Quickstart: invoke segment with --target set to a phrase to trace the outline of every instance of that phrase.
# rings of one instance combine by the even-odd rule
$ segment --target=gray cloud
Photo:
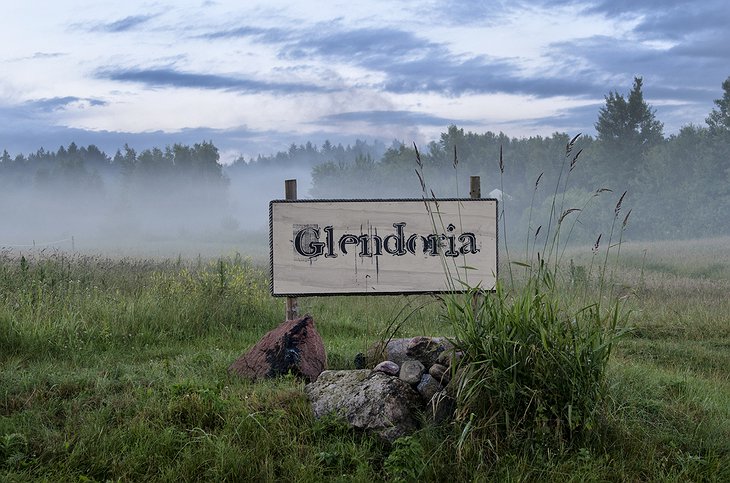
[[[685,42],[674,47],[669,50],[670,55],[679,56],[690,59],[695,63],[697,69],[705,69],[705,67],[716,67],[712,70],[730,73],[730,32],[729,30],[724,30],[713,35]],[[706,64],[707,61],[716,63],[714,66]],[[730,19],[727,24],[730,25]]]
[[[700,2],[693,0],[644,0],[640,2],[633,0],[542,0],[541,5],[545,7],[558,6],[569,6],[589,14],[598,14],[610,18],[622,18],[638,20],[638,24],[633,30],[643,39],[689,40],[689,36],[710,32],[720,33],[726,31],[730,18],[730,13],[725,0],[704,0]]]
[[[267,43],[281,43],[292,39],[292,30],[277,28],[264,28],[248,26],[243,26],[235,28],[210,32],[197,37],[210,40],[243,38],[252,38],[260,42]]]
[[[388,77],[384,86],[386,90],[399,93],[435,91],[450,95],[459,95],[471,93],[497,93],[524,94],[539,97],[548,97],[566,95],[577,97],[593,95],[601,91],[592,80],[581,78],[577,75],[562,78],[558,77],[524,77],[520,75],[518,67],[507,61],[476,58],[460,61],[447,58],[424,59],[394,63],[385,67]]]
[[[600,85],[600,92],[606,94],[611,91],[627,92],[630,88],[633,76],[644,76],[644,96],[655,99],[666,99],[705,104],[709,107],[721,84],[728,74],[727,62],[720,61],[710,55],[725,56],[730,55],[722,46],[723,38],[711,40],[710,45],[700,47],[698,43],[684,43],[666,50],[647,47],[630,40],[596,36],[578,41],[551,45],[552,58],[561,59],[569,59],[569,63],[577,65],[587,65],[586,75],[594,78]]]
[[[107,102],[102,100],[90,98],[83,98],[72,96],[67,96],[63,97],[45,98],[29,101],[25,103],[30,108],[44,112],[50,112],[65,108],[70,104],[81,102],[86,103],[91,106],[102,106],[107,104]]]
[[[338,26],[329,29],[301,30],[262,29],[245,26],[240,28],[208,33],[205,38],[248,37],[265,44],[281,44],[280,58],[303,61],[314,58],[347,63],[385,74],[385,82],[371,87],[397,93],[437,92],[449,95],[502,92],[548,97],[559,95],[596,95],[600,90],[591,76],[579,77],[575,71],[571,76],[563,78],[552,76],[540,79],[526,78],[520,75],[520,67],[514,59],[494,59],[481,56],[460,56],[449,50],[446,45],[433,42],[405,30],[384,27],[352,29],[346,30]]]
[[[41,59],[54,58],[66,55],[66,54],[58,52],[35,52],[31,58],[34,59]]]
[[[345,112],[326,116],[319,118],[318,122],[330,123],[335,122],[365,122],[371,124],[386,125],[390,124],[407,125],[417,125],[446,126],[450,124],[463,124],[463,121],[431,115],[426,113],[412,111],[398,110],[374,110],[370,111],[361,111]]]
[[[429,41],[403,30],[388,28],[362,28],[344,30],[338,29],[331,32],[304,36],[297,41],[292,52],[299,54],[316,55],[322,57],[354,59],[361,63],[374,67],[375,63],[391,58],[403,59],[408,56],[414,56],[423,57],[433,55],[440,57],[448,54],[448,50],[443,46]]]
[[[286,130],[257,130],[242,126],[230,129],[198,128],[190,128],[169,132],[159,130],[152,132],[135,132],[100,130],[89,130],[48,123],[48,113],[41,109],[56,105],[65,105],[63,99],[77,99],[70,97],[33,101],[15,105],[0,105],[0,154],[5,148],[11,155],[32,153],[41,148],[54,150],[61,146],[68,146],[72,141],[81,146],[93,144],[111,156],[126,144],[139,151],[145,149],[179,143],[191,145],[206,140],[212,141],[222,152],[236,152],[251,155],[272,155],[279,151],[286,151],[291,143],[303,144],[309,141],[321,145],[326,139],[334,143],[353,144],[357,136],[350,134],[344,134],[335,127],[305,134]]]
[[[561,110],[559,113],[546,117],[532,118],[534,119],[514,121],[506,124],[514,124],[522,126],[531,126],[536,127],[549,126],[553,129],[561,129],[573,135],[577,134],[579,131],[588,134],[593,132],[595,122],[597,121],[599,109],[603,106],[603,103],[595,103]]]
[[[313,84],[303,83],[291,83],[269,82],[230,76],[210,74],[201,74],[182,72],[168,67],[147,69],[141,68],[124,69],[118,68],[98,70],[96,74],[97,77],[122,82],[132,82],[139,83],[152,87],[164,87],[195,88],[244,92],[273,92],[287,94],[322,92],[330,92],[331,89]]]
[[[108,23],[104,23],[96,25],[90,30],[114,33],[124,32],[133,30],[149,21],[157,16],[156,14],[150,14],[148,15],[139,15],[129,16],[119,20]]]

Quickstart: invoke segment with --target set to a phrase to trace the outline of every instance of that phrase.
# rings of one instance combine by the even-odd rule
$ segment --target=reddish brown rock
[[[247,352],[236,360],[228,369],[229,373],[252,379],[271,378],[286,374],[290,372],[309,382],[316,380],[320,373],[327,369],[327,357],[321,337],[317,331],[311,316],[306,315],[300,319],[288,320],[266,334]]]

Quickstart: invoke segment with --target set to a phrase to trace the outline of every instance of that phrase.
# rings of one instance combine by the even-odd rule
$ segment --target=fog
[[[451,125],[438,139],[419,147],[394,140],[388,148],[382,143],[358,141],[353,145],[291,145],[288,150],[223,166],[214,143],[203,142],[189,146],[178,144],[138,152],[126,145],[111,156],[92,146],[80,147],[72,143],[57,150],[14,155],[4,152],[0,162],[0,249],[14,252],[56,250],[124,256],[215,256],[238,253],[264,259],[268,252],[268,202],[284,198],[284,179],[298,179],[298,198],[363,199],[372,198],[469,197],[469,177],[480,176],[482,197],[496,196],[500,201],[500,231],[510,243],[543,245],[559,223],[567,241],[591,247],[601,235],[605,243],[611,232],[625,240],[688,239],[730,235],[730,129],[686,125],[678,134],[665,138],[660,129],[642,136],[619,137],[554,134],[549,137],[511,138],[502,133],[471,133]]]
[[[30,154],[4,154],[0,161],[0,250],[17,252],[70,251],[118,256],[167,257],[178,256],[219,256],[237,252],[262,258],[268,253],[268,205],[270,200],[284,198],[284,180],[297,178],[300,198],[310,197],[312,165],[320,159],[304,156],[314,151],[313,146],[292,147],[289,151],[247,160],[241,159],[228,166],[221,165],[216,147],[209,141],[191,146],[177,145],[145,150],[139,153],[127,145],[111,156],[93,146],[79,147],[73,143],[50,152],[42,149]],[[382,145],[357,142],[355,147],[341,147],[341,154],[332,146],[333,153],[341,157],[342,162],[367,151],[377,155],[385,150]]]
[[[596,114],[595,136],[557,132],[548,137],[513,138],[502,132],[469,132],[452,125],[427,145],[417,147],[409,142],[356,141],[353,145],[290,144],[288,150],[222,165],[217,147],[210,140],[191,145],[175,144],[137,151],[126,144],[113,154],[104,153],[95,146],[78,146],[73,142],[54,151],[39,150],[34,153],[2,153],[0,160],[0,250],[16,252],[54,250],[89,252],[128,256],[220,255],[238,253],[264,258],[267,252],[268,202],[284,197],[284,179],[298,179],[298,198],[356,198],[469,197],[469,177],[480,176],[482,197],[495,196],[500,200],[500,236],[510,244],[546,246],[561,227],[561,242],[597,246],[599,241],[636,240],[694,239],[730,235],[730,76],[722,85],[723,93],[702,125],[685,125],[678,133],[667,136],[654,108],[643,99],[642,79],[637,77],[627,95],[612,91]]]

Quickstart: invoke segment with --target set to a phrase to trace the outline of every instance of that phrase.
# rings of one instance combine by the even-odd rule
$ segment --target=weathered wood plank
[[[488,289],[494,288],[497,271],[497,201],[492,199],[428,200],[428,211],[423,200],[319,201],[297,202],[273,201],[270,206],[271,226],[270,241],[272,261],[272,295],[301,295],[403,293],[439,292],[464,289],[459,280]]]

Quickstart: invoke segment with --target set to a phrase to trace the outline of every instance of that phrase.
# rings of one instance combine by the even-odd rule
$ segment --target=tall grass
[[[601,311],[597,304],[576,310],[566,308],[558,291],[545,289],[540,278],[544,273],[531,276],[518,290],[507,291],[498,283],[494,293],[485,294],[476,306],[473,301],[478,289],[445,297],[446,317],[454,327],[456,349],[463,355],[455,369],[458,383],[455,390],[457,405],[456,419],[463,424],[460,445],[469,437],[470,442],[492,448],[495,457],[503,453],[498,448],[509,448],[516,444],[535,441],[556,448],[571,444],[595,428],[597,415],[605,398],[607,389],[606,372],[614,343],[621,336],[623,320],[617,305],[609,312]]]
[[[18,258],[5,253],[0,260],[0,345],[5,355],[20,354],[27,356],[76,356],[86,348],[114,348],[139,346],[165,340],[185,340],[213,333],[229,333],[240,329],[243,322],[251,319],[266,327],[278,319],[268,300],[268,285],[265,271],[239,255],[212,261],[193,260],[184,262],[180,259],[160,261],[106,258],[57,252],[48,254],[22,256]]]
[[[565,191],[569,188],[568,177],[575,167],[581,151],[573,154],[578,135],[567,144],[564,162],[556,182],[549,217],[534,233],[533,247],[541,227],[546,225],[544,250],[526,261],[512,261],[505,247],[508,270],[507,280],[498,280],[493,291],[484,291],[482,287],[468,287],[443,296],[445,319],[453,328],[455,349],[462,356],[452,368],[454,372],[457,426],[460,433],[457,443],[461,453],[473,452],[493,461],[505,453],[505,449],[524,444],[533,445],[536,441],[553,448],[563,448],[583,439],[595,427],[607,393],[607,368],[614,344],[625,332],[626,314],[621,303],[611,293],[604,297],[603,288],[616,222],[625,194],[617,202],[603,262],[597,273],[598,294],[593,290],[576,290],[574,283],[567,283],[562,259],[568,240],[560,236],[569,215],[580,216],[581,208],[565,206]],[[432,191],[427,191],[420,160],[416,155],[424,201],[437,202]],[[503,199],[499,220],[503,226],[502,235],[507,233]],[[501,176],[507,168],[501,148],[498,161]],[[592,268],[583,280],[584,285],[594,284]],[[530,254],[531,231],[529,226],[525,254]],[[619,227],[622,234],[627,222],[627,217]],[[454,277],[452,271],[446,269],[445,276]],[[513,266],[524,269],[519,272],[511,270]],[[435,225],[440,221],[431,213]],[[538,189],[541,174],[535,184]],[[598,253],[597,241],[594,254]]]
[[[0,361],[0,481],[376,481],[414,478],[425,481],[481,481],[526,480],[549,481],[728,481],[730,464],[730,305],[726,296],[730,283],[704,270],[715,262],[728,266],[727,239],[699,243],[625,244],[615,278],[622,284],[640,291],[641,297],[629,299],[634,330],[612,347],[601,401],[594,406],[592,429],[584,428],[584,418],[569,436],[547,422],[551,407],[537,425],[516,427],[510,415],[510,432],[478,418],[479,406],[466,407],[452,426],[427,426],[392,449],[331,419],[314,420],[300,381],[291,378],[255,383],[229,377],[225,369],[241,353],[284,318],[283,302],[268,296],[266,268],[228,257],[212,260],[189,259],[158,261],[69,256],[61,253],[27,257],[23,269],[16,253],[0,258],[0,311],[2,315]],[[373,343],[378,333],[392,331],[391,321],[400,320],[428,300],[422,296],[301,298],[302,310],[314,314],[332,369],[352,369],[354,355]],[[453,335],[454,327],[439,318],[438,305],[431,303],[418,310],[397,328],[399,337],[427,334]],[[565,254],[585,269],[594,257],[589,248],[584,255],[570,250]],[[522,293],[503,289],[503,311]],[[549,311],[530,298],[525,303],[531,312]],[[508,371],[493,381],[511,387]],[[45,284],[42,299],[33,301],[33,291]],[[542,344],[535,329],[531,336],[537,351]],[[556,280],[570,286],[567,272]],[[468,293],[460,303],[471,311]],[[589,292],[598,293],[595,278]],[[530,373],[517,372],[523,382]],[[491,302],[501,303],[496,292]],[[488,313],[477,305],[475,313]]]

